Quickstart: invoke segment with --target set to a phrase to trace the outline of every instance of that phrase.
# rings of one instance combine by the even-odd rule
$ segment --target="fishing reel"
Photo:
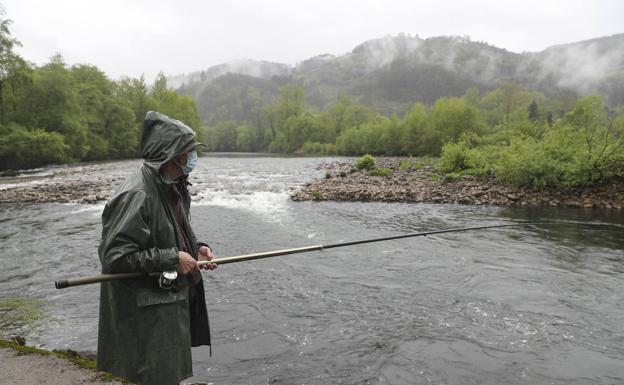
[[[173,288],[174,282],[177,279],[178,275],[177,271],[173,270],[175,271],[166,271],[161,273],[158,278],[158,284],[161,289],[170,290]]]

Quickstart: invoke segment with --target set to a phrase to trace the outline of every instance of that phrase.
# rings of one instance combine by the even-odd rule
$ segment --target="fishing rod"
[[[509,227],[536,224],[529,222],[524,222],[520,223],[459,228],[412,233],[383,237],[352,241],[323,245],[315,245],[288,249],[225,257],[201,261],[197,263],[200,266],[211,264],[223,265],[233,263],[301,253],[363,244],[415,237],[467,231]],[[108,281],[142,277],[145,276],[161,276],[160,281],[165,287],[169,281],[175,280],[177,276],[176,272],[157,272],[148,274],[140,272],[130,273],[104,274],[96,276],[76,278],[72,279],[55,281],[55,288],[60,289],[75,286]]]

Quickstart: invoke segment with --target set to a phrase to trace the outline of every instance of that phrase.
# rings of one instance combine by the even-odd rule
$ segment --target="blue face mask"
[[[188,176],[193,170],[195,167],[197,163],[198,157],[197,152],[194,150],[187,154],[187,160],[186,165],[179,165],[183,173]]]

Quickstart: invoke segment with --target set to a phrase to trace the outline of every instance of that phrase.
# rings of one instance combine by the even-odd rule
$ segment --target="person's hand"
[[[198,270],[198,266],[196,260],[189,254],[183,251],[178,251],[178,257],[179,261],[177,270],[179,274],[185,275],[195,270]]]
[[[200,246],[199,251],[198,249],[199,259],[201,261],[209,261],[211,260],[215,257],[210,248],[206,246]],[[218,265],[214,263],[208,263],[210,264],[205,264],[200,266],[200,269],[211,270],[217,269]]]

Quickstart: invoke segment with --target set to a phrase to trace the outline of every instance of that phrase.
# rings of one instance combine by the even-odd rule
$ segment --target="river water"
[[[199,239],[209,242],[219,256],[224,256],[446,228],[501,224],[513,221],[550,221],[556,224],[455,233],[364,245],[221,266],[216,272],[203,272],[214,343],[212,357],[207,347],[193,348],[194,380],[222,384],[624,384],[624,215],[617,211],[546,209],[521,209],[440,204],[292,202],[288,194],[304,182],[324,175],[322,164],[333,159],[311,158],[240,157],[232,155],[202,157],[191,178],[194,201],[191,220]],[[102,205],[56,204],[0,204],[0,297],[41,298],[45,313],[53,318],[38,327],[14,331],[25,336],[30,343],[50,349],[59,348],[93,351],[97,348],[98,284],[56,291],[52,282],[57,279],[97,274],[100,269],[97,253]],[[59,178],[98,178],[104,175],[125,175],[139,167],[139,160],[91,165],[87,177],[82,166],[67,167]],[[25,178],[0,180],[1,184],[37,184],[59,168],[41,170]]]

